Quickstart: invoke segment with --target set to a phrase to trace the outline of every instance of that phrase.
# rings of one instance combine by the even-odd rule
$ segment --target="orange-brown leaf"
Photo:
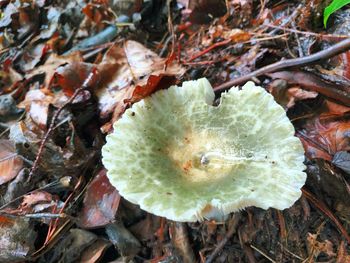
[[[0,185],[1,185],[11,180],[17,176],[18,172],[22,169],[23,165],[23,160],[17,155],[16,150],[12,142],[8,140],[0,140]]]

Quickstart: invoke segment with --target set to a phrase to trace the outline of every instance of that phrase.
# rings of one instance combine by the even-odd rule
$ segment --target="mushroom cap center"
[[[165,152],[168,156],[176,168],[184,178],[192,182],[215,181],[230,175],[241,166],[246,164],[247,161],[255,160],[253,152],[245,151],[239,144],[233,146],[231,141],[229,148],[225,142],[225,138],[221,138],[220,135],[209,130],[201,131],[195,131],[191,130],[186,132],[182,137],[174,137],[172,141],[166,146]]]

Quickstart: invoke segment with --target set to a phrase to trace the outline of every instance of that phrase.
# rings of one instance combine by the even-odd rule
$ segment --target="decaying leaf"
[[[300,100],[316,98],[318,94],[317,92],[304,90],[302,89],[298,86],[288,87],[288,83],[286,81],[279,79],[272,81],[269,85],[269,91],[274,97],[277,102],[281,105],[287,109],[288,109],[294,106],[296,101],[300,101]]]
[[[217,38],[228,40],[231,40],[231,43],[237,43],[246,41],[250,39],[251,35],[250,33],[241,29],[236,28],[232,29],[228,27],[226,27],[222,25],[217,25],[215,26],[211,26],[207,34],[203,37],[202,43],[205,47],[206,46],[212,45]]]
[[[135,41],[128,40],[123,44],[117,44],[113,46],[108,50],[98,68],[101,73],[101,80],[99,87],[96,91],[96,95],[99,101],[100,116],[105,119],[110,113],[114,112],[112,122],[118,119],[128,105],[126,102],[135,102],[159,89],[167,86],[176,82],[176,78],[181,76],[186,70],[175,61],[166,67],[166,59],[160,58],[157,54]],[[108,124],[109,127],[105,129],[106,131],[110,129],[111,124]],[[161,85],[165,81],[166,85]]]
[[[55,201],[55,199],[50,193],[43,191],[36,191],[27,194],[23,196],[23,199],[21,203],[18,208],[14,209],[8,208],[5,210],[8,214],[23,215],[30,213],[48,212],[52,212],[54,207],[58,208],[57,207],[57,198]]]
[[[107,248],[111,246],[112,244],[106,240],[104,239],[98,239],[92,244],[83,251],[80,260],[81,263],[92,263],[99,262],[100,259],[103,255]]]
[[[34,244],[37,235],[33,228],[32,223],[27,219],[18,217],[14,219],[15,218],[9,218],[4,216],[0,216],[0,261],[5,263],[8,262],[16,262],[23,261],[27,258],[30,253],[34,251]]]
[[[308,123],[303,131],[301,131],[302,136],[299,136],[302,141],[307,154],[309,158],[321,158],[326,160],[331,161],[334,154],[340,151],[346,151],[350,150],[350,123],[343,121],[332,121],[324,123],[321,123],[319,119],[315,119],[314,121]]]
[[[50,82],[56,71],[58,67],[69,63],[78,62],[83,60],[79,52],[74,52],[69,55],[65,56],[60,56],[54,53],[50,55],[50,56],[43,65],[36,68],[31,71],[30,70],[26,76],[27,78],[31,78],[37,75],[45,74],[45,78],[43,83],[43,87],[48,88]]]
[[[333,164],[343,170],[349,174],[350,174],[350,153],[346,151],[340,151],[336,153],[335,154],[332,161]]]
[[[0,185],[1,185],[15,178],[23,166],[23,161],[21,157],[17,154],[14,144],[11,141],[7,140],[0,140]]]
[[[333,244],[328,240],[323,241],[319,241],[318,242],[317,237],[319,235],[315,234],[308,233],[307,239],[309,248],[310,254],[316,258],[322,252],[331,257],[333,257],[336,255],[333,250]]]
[[[26,110],[27,114],[36,125],[44,130],[47,126],[48,116],[49,110],[49,106],[54,100],[53,94],[48,93],[50,92],[45,92],[44,90],[36,89],[37,90],[32,90],[28,91],[24,100],[19,105],[19,107],[23,108]]]
[[[74,228],[69,231],[66,235],[61,236],[60,241],[51,249],[49,253],[44,254],[40,261],[41,262],[49,263],[62,262],[80,262],[79,260],[84,250],[92,244],[97,240],[97,236],[94,234],[85,230]]]
[[[119,206],[120,198],[118,191],[110,184],[108,179],[106,175],[106,170],[101,170],[90,184],[88,187],[85,195],[83,209],[80,216],[80,225],[86,228],[93,228],[100,227],[104,226],[114,220],[117,210]]]

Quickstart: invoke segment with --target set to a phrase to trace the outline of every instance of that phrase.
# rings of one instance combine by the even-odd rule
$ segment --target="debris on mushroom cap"
[[[241,90],[233,88],[222,95],[218,106],[212,106],[215,97],[211,86],[206,78],[195,81],[184,82],[182,87],[173,86],[166,90],[162,90],[135,104],[125,112],[122,118],[114,124],[114,132],[107,136],[107,143],[102,149],[104,166],[108,169],[109,180],[119,191],[124,198],[139,205],[143,209],[151,213],[177,221],[194,221],[206,219],[221,219],[227,214],[253,205],[265,209],[270,207],[281,209],[289,208],[301,195],[301,188],[305,182],[304,150],[298,138],[294,137],[294,128],[282,107],[275,102],[272,96],[262,88],[255,86],[253,82],[246,83]]]

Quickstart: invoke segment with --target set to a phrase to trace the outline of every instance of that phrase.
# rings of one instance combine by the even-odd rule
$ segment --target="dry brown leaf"
[[[1,185],[15,178],[23,166],[23,160],[19,157],[17,153],[14,145],[11,141],[7,140],[0,140],[0,185]]]
[[[45,74],[45,79],[43,83],[43,87],[48,88],[49,85],[51,80],[55,73],[57,68],[60,66],[70,63],[77,62],[81,62],[84,60],[79,52],[74,52],[69,55],[65,56],[60,56],[54,53],[50,55],[50,56],[44,64],[44,65],[38,67],[33,70],[28,72],[28,73],[25,78],[31,78],[37,75]]]
[[[98,69],[101,74],[101,80],[99,84],[99,88],[95,91],[98,100],[101,118],[106,118],[114,111],[113,121],[118,119],[130,102],[134,102],[147,96],[158,89],[163,88],[161,84],[165,82],[169,83],[173,82],[185,72],[185,69],[174,60],[166,67],[166,58],[160,58],[157,54],[135,41],[130,40],[122,44],[117,44],[111,47],[106,53],[102,61],[98,67]]]
[[[26,95],[25,100],[21,102],[18,106],[25,109],[32,121],[42,129],[46,129],[49,107],[49,105],[53,102],[54,98],[52,94],[45,93],[43,90],[39,90],[37,89],[35,90],[31,90],[26,93]]]

